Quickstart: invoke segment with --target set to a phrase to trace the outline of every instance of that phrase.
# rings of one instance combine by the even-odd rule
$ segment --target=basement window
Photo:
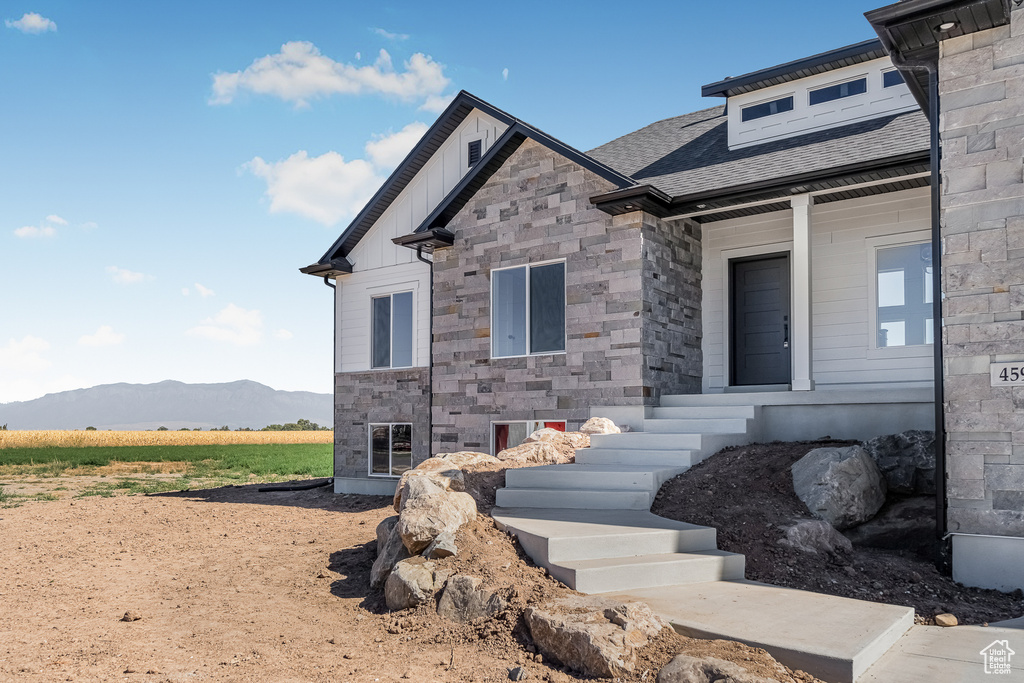
[[[412,425],[407,423],[383,423],[369,425],[370,476],[399,476],[411,468]]]
[[[857,79],[844,82],[809,91],[809,104],[812,105],[820,104],[865,93],[867,90],[867,77],[862,77]]]
[[[794,107],[794,100],[793,95],[741,108],[741,117],[743,122],[754,120],[781,113],[792,111]]]
[[[566,428],[566,421],[520,421],[498,422],[492,423],[492,453],[496,455],[503,450],[521,445],[526,438],[535,431],[544,428],[549,428],[564,432]]]

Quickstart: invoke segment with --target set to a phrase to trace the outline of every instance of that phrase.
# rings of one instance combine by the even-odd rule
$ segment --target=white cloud
[[[214,296],[215,292],[199,283],[194,283],[194,287],[199,295],[204,298]]]
[[[402,41],[407,40],[410,36],[407,34],[396,33],[388,31],[382,28],[374,28],[373,31],[376,34],[389,40],[395,40]]]
[[[51,362],[43,357],[42,353],[51,347],[45,339],[27,335],[20,340],[10,339],[7,345],[0,348],[0,370],[22,374],[42,371],[47,369],[51,366]]]
[[[507,67],[502,69],[502,78],[505,82],[506,81],[508,80],[509,70]]]
[[[362,208],[383,181],[369,162],[359,159],[347,163],[339,153],[331,151],[317,157],[310,157],[304,149],[279,162],[267,162],[257,156],[243,167],[268,183],[266,193],[270,200],[271,213],[287,212],[299,214],[328,226],[353,215]]]
[[[379,168],[386,169],[393,169],[398,165],[421,138],[428,128],[426,124],[418,122],[414,122],[407,125],[398,132],[380,137],[367,143],[364,150],[372,163]]]
[[[288,340],[293,338],[293,334],[289,330],[283,329],[279,329],[274,332],[274,337],[280,340]]]
[[[98,228],[98,224],[92,221],[88,221],[82,224],[81,224],[80,228],[87,231],[90,231]]]
[[[310,99],[335,94],[377,94],[394,97],[406,102],[421,100],[429,103],[446,89],[450,82],[443,72],[443,66],[422,53],[416,53],[404,64],[405,72],[395,72],[388,52],[382,49],[374,65],[360,66],[338,62],[322,54],[312,43],[297,41],[284,44],[279,53],[259,58],[241,72],[219,72],[213,75],[211,104],[228,104],[242,91],[274,96],[303,107]]]
[[[187,287],[181,289],[181,292],[183,296],[189,296],[191,290]]]
[[[40,226],[25,226],[16,229],[12,232],[19,238],[35,238],[52,237],[56,235],[56,230],[52,226],[46,225]]]
[[[226,342],[241,346],[252,345],[261,341],[263,327],[262,314],[258,309],[247,310],[230,303],[213,318],[208,318],[199,325],[186,331],[187,335]]]
[[[356,52],[354,56],[356,61],[360,61],[361,59],[361,52]]]
[[[56,31],[57,27],[56,23],[49,19],[44,17],[37,13],[27,13],[17,20],[5,20],[5,25],[9,28],[14,28],[24,33],[38,34],[50,31]]]
[[[100,347],[117,345],[123,342],[125,335],[121,333],[116,333],[111,326],[104,325],[99,327],[95,333],[91,335],[83,335],[78,340],[78,344],[85,346]]]
[[[427,98],[419,108],[421,110],[436,113],[442,113],[448,105],[452,102],[455,97],[454,93],[449,95],[433,95]]]
[[[64,226],[68,225],[68,221],[57,215],[53,214],[47,216],[45,220],[50,223],[57,225]]]
[[[126,285],[131,284],[136,284],[152,277],[143,273],[131,271],[127,269],[123,269],[116,266],[107,266],[106,271],[115,283]]]

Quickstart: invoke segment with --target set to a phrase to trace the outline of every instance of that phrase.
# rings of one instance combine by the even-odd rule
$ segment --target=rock
[[[439,614],[453,621],[464,623],[480,618],[490,618],[504,611],[507,605],[503,598],[491,591],[479,588],[481,582],[478,578],[462,575],[454,575],[449,578],[440,597],[437,610]]]
[[[829,522],[814,520],[805,520],[787,528],[785,538],[779,540],[779,544],[795,548],[802,551],[815,554],[838,555],[852,552],[852,542],[841,534]]]
[[[394,531],[400,535],[407,550],[413,554],[421,552],[440,534],[446,532],[455,533],[461,526],[476,518],[476,503],[471,495],[461,492],[440,492],[408,499],[405,503]]]
[[[534,443],[541,442],[550,443],[560,448],[574,449],[590,447],[590,439],[589,435],[578,432],[565,432],[550,428],[543,428],[534,432],[523,441],[523,443]]]
[[[879,436],[864,443],[863,447],[876,463],[885,478],[890,492],[905,495],[934,495],[936,491],[935,476],[936,461],[935,432],[922,430],[911,430],[897,434]]]
[[[380,556],[392,531],[397,523],[399,518],[398,516],[390,516],[381,521],[376,528],[377,548],[377,557]]]
[[[958,620],[955,615],[948,613],[941,613],[943,614],[938,614],[934,617],[936,625],[943,627],[952,627],[958,625]]]
[[[619,429],[612,420],[602,417],[592,417],[583,424],[579,431],[585,434],[610,434],[621,433],[620,427]]]
[[[870,519],[881,507],[885,501],[886,491],[885,481],[873,459],[859,445],[841,448],[821,448],[813,450],[791,466],[795,493],[805,504],[813,516],[828,522],[837,529],[847,529]]]
[[[393,504],[396,511],[401,512],[406,500],[413,497],[447,491],[465,491],[465,484],[463,472],[444,460],[431,458],[415,469],[406,471],[402,476],[396,488]],[[429,465],[424,469],[419,469],[424,465]],[[430,465],[431,460],[438,464]]]
[[[454,534],[450,532],[443,532],[436,537],[427,547],[421,555],[429,559],[439,559],[457,555],[457,548]]]
[[[531,442],[501,451],[497,454],[497,458],[502,461],[508,467],[520,467],[536,465],[575,463],[575,447],[570,447],[550,442]]]
[[[485,453],[460,451],[460,452],[438,454],[418,466],[416,469],[424,469],[424,466],[433,461],[442,461],[449,464],[449,467],[453,467],[465,471],[474,471],[479,468],[484,469],[488,469],[496,465],[500,465],[500,461],[495,457]],[[437,465],[432,464],[427,467],[433,467]]]
[[[435,577],[434,564],[419,557],[413,557],[397,563],[387,578],[384,589],[385,600],[389,609],[394,610],[401,610],[411,608],[423,603],[432,597],[438,588]]]
[[[546,442],[558,440],[559,438],[564,432],[551,428],[542,428],[531,433],[522,443]]]
[[[528,673],[523,667],[519,666],[509,670],[508,675],[509,680],[514,681],[520,681],[524,680],[528,678]]]
[[[886,503],[874,518],[854,528],[847,530],[844,534],[855,544],[861,546],[892,549],[911,550],[923,557],[930,557],[936,548],[935,525],[935,498],[928,496],[915,496],[909,498],[893,500]]]
[[[397,525],[398,518],[396,516],[396,523],[392,525],[383,546],[378,542],[378,555],[372,566],[370,576],[370,585],[375,588],[383,585],[395,565],[399,562],[410,557],[411,553],[407,549],[398,530]],[[377,527],[380,534],[381,527],[389,520],[385,520]]]
[[[779,683],[779,681],[754,675],[738,664],[712,657],[699,658],[681,654],[671,660],[659,673],[656,679],[657,683]]]
[[[137,613],[133,611],[126,611],[119,621],[126,622],[132,622],[137,621],[142,619],[142,616]]]
[[[648,643],[650,638],[669,625],[643,603],[620,603],[590,596],[573,596],[558,601],[548,608],[529,607],[523,612],[533,640],[546,659],[554,659],[585,675],[608,678],[623,675],[634,670],[636,663],[636,651]]]

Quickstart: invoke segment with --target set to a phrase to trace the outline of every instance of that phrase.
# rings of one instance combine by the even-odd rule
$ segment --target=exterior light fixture
[[[699,204],[695,207],[699,209],[703,209],[707,208],[707,206],[706,204]]]
[[[623,207],[628,210],[633,210],[634,208],[635,207],[631,204],[627,204]]]
[[[948,31],[956,27],[956,22],[944,22],[938,26],[938,31]]]

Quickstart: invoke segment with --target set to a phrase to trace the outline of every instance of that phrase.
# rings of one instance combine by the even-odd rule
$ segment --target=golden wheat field
[[[333,442],[333,431],[128,431],[34,430],[0,430],[0,448],[87,447],[150,446],[176,446],[248,444],[329,444]]]

